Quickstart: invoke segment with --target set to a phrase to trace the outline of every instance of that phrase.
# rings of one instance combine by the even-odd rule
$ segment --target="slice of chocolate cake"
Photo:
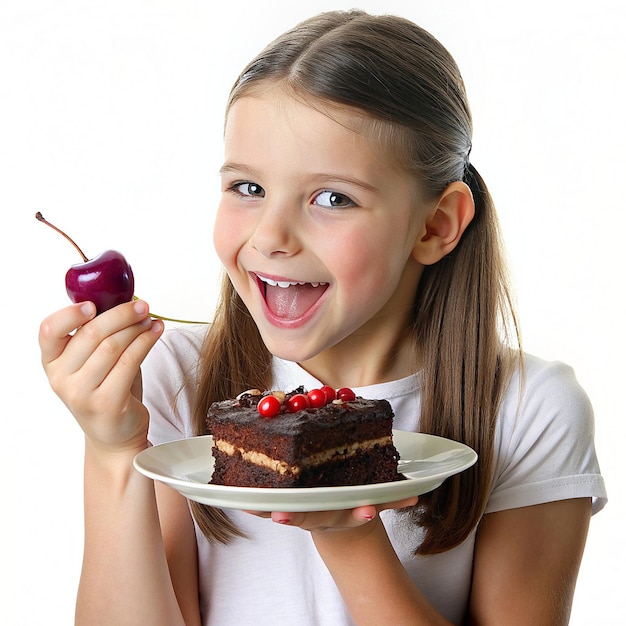
[[[207,417],[209,431],[213,437],[213,454],[215,461],[211,484],[250,487],[308,487],[353,485],[390,482],[401,478],[397,471],[398,453],[392,442],[393,411],[387,400],[371,400],[357,397],[349,390],[342,390],[338,399],[333,389],[305,391],[300,387],[291,393],[253,391],[242,394],[236,399],[213,403]]]

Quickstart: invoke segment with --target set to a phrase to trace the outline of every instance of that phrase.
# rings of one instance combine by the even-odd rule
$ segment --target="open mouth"
[[[268,309],[274,316],[287,320],[295,320],[301,318],[316,304],[328,287],[328,282],[307,282],[280,280],[275,280],[255,273],[260,290],[263,295]]]

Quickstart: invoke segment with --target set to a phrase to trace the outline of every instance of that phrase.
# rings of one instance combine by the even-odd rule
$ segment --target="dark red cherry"
[[[349,388],[345,387],[337,390],[337,398],[345,402],[347,402],[355,400],[356,396],[353,390]]]
[[[267,395],[260,400],[257,406],[257,409],[260,415],[267,418],[277,416],[280,412],[282,405],[280,401],[276,396],[272,395]]]
[[[303,394],[296,394],[288,399],[286,403],[286,407],[289,412],[294,413],[309,408],[310,404],[309,400],[307,396]]]
[[[134,293],[134,277],[131,267],[121,253],[113,250],[108,250],[93,258],[83,263],[74,265],[67,271],[65,279],[66,289],[69,297],[74,302],[92,301],[96,304],[97,313],[103,312],[118,305],[132,300]]]
[[[327,385],[325,385],[321,387],[322,392],[323,391],[326,396],[327,403],[329,403],[336,399],[336,393],[335,389]]]
[[[320,389],[312,389],[307,394],[311,407],[316,408],[321,408],[327,404],[327,398],[325,393]]]
[[[66,274],[65,282],[68,295],[73,302],[93,301],[96,306],[97,313],[101,313],[115,306],[132,300],[134,293],[134,277],[131,267],[121,253],[113,250],[108,250],[90,260],[86,256],[75,242],[64,232],[46,220],[41,213],[37,211],[36,218],[58,232],[72,244],[82,257],[84,262],[72,266]]]

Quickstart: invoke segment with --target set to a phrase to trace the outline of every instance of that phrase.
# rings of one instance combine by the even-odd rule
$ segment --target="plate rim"
[[[177,477],[169,473],[154,471],[145,465],[168,446],[171,450],[191,445],[206,445],[213,438],[210,434],[178,439],[152,446],[138,453],[133,460],[134,468],[146,477],[170,486],[189,499],[221,508],[265,510],[281,510],[293,500],[292,512],[308,510],[330,510],[340,508],[354,508],[352,502],[357,501],[367,504],[379,504],[426,493],[438,487],[448,478],[467,469],[476,463],[478,455],[472,448],[460,442],[436,435],[393,429],[394,438],[414,438],[418,440],[436,442],[464,451],[466,455],[464,462],[450,467],[449,462],[444,471],[430,473],[416,478],[406,474],[406,480],[353,486],[282,488],[240,487],[217,485]],[[326,495],[334,501],[326,504],[322,508],[316,504],[313,509],[305,500],[318,501]],[[343,496],[348,505],[340,507]],[[246,498],[250,503],[245,506]],[[391,494],[391,499],[385,494]]]

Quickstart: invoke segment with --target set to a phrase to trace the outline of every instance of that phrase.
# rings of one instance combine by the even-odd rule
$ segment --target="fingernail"
[[[140,314],[144,314],[148,312],[148,308],[146,303],[142,301],[134,301],[136,302],[132,305],[136,313]]]
[[[370,521],[373,519],[374,519],[375,515],[373,514],[366,514],[362,516],[365,520]]]
[[[94,311],[94,305],[91,301],[87,301],[83,303],[82,304],[80,308],[82,314],[86,316],[90,316],[93,315]]]
[[[282,518],[274,520],[274,521],[281,524],[289,524],[291,520],[290,518]]]

